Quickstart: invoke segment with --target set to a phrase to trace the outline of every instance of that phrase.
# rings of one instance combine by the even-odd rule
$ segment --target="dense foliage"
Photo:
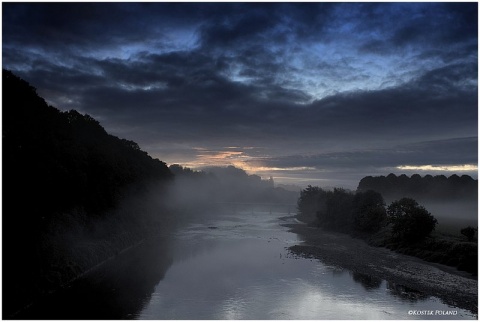
[[[302,190],[299,197],[297,202],[298,218],[305,222],[312,222],[316,217],[317,211],[324,210],[325,206],[325,202],[327,192],[319,187],[314,187],[310,185],[307,188]]]
[[[324,200],[320,200],[321,206],[317,213],[318,224],[323,227],[339,231],[351,231],[353,227],[353,214],[357,210],[353,208],[353,203],[354,195],[346,190],[339,188],[334,188],[333,191],[327,191]]]
[[[474,240],[476,229],[472,227],[468,227],[461,230],[462,234],[467,237],[468,243],[460,238],[436,236],[431,236],[438,221],[426,209],[413,199],[409,198],[403,198],[393,201],[386,209],[384,199],[380,193],[372,190],[351,192],[344,189],[336,188],[330,191],[317,187],[309,186],[301,191],[297,207],[298,212],[297,218],[305,222],[316,225],[324,229],[352,234],[357,237],[364,238],[373,246],[384,246],[396,251],[406,254],[419,257],[429,261],[453,266],[473,274],[477,274],[477,244]]]
[[[381,195],[373,191],[360,192],[354,193],[341,188],[335,188],[331,191],[316,187],[309,186],[300,192],[300,196],[297,202],[298,218],[305,222],[311,222],[315,221],[318,226],[328,229],[347,232],[357,231],[366,232],[375,232],[379,230],[385,219],[385,203]]]
[[[353,202],[353,208],[357,210],[354,214],[354,225],[356,229],[363,232],[372,233],[379,231],[381,227],[385,224],[386,215],[385,202],[381,194],[371,190],[356,193]]]
[[[471,242],[474,240],[475,234],[477,230],[477,229],[474,228],[470,226],[461,229],[460,233],[466,237],[469,242]]]
[[[47,105],[36,93],[35,89],[9,72],[3,71],[3,131],[5,182],[8,183],[7,195],[27,197],[35,204],[35,209],[41,209],[43,214],[67,210],[73,207],[85,207],[89,213],[100,212],[115,205],[125,192],[125,188],[133,183],[146,183],[153,180],[163,180],[171,177],[171,173],[163,162],[153,159],[140,149],[135,142],[108,135],[98,122],[88,115],[82,115],[76,111],[61,112],[53,107]]]
[[[35,88],[8,71],[3,70],[3,260],[4,289],[9,296],[4,298],[4,312],[8,315],[18,302],[27,301],[37,293],[46,291],[61,284],[113,252],[135,241],[140,236],[133,236],[132,232],[140,233],[144,227],[151,227],[152,218],[147,218],[145,207],[121,213],[113,211],[128,197],[132,198],[146,194],[155,185],[155,192],[161,193],[161,185],[174,177],[165,163],[149,156],[134,142],[109,135],[94,118],[74,111],[62,112],[46,103],[36,92]]]
[[[322,228],[350,233],[354,231],[373,234],[383,227],[389,225],[393,236],[404,241],[410,242],[417,241],[429,235],[433,230],[437,221],[426,209],[411,198],[403,198],[390,204],[386,210],[385,202],[381,194],[372,190],[352,192],[339,188],[335,188],[330,192],[318,187],[309,186],[302,191],[298,200],[298,218],[302,220],[311,218],[312,213],[316,213],[316,224]]]
[[[404,198],[393,202],[387,207],[387,220],[392,226],[392,233],[394,237],[407,242],[414,242],[422,239],[428,236],[435,228],[437,221],[424,207],[419,205],[416,201],[410,198]]]

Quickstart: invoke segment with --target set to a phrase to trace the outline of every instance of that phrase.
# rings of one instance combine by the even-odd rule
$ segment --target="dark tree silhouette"
[[[357,192],[353,200],[354,216],[354,226],[356,230],[372,233],[377,232],[383,224],[386,218],[385,202],[380,193],[370,190],[363,192]]]
[[[165,183],[174,177],[164,162],[152,158],[134,142],[109,135],[97,121],[88,115],[83,115],[76,111],[62,112],[46,103],[36,92],[35,88],[9,71],[3,69],[3,104],[2,108],[3,122],[2,132],[3,138],[3,273],[10,278],[3,280],[3,291],[10,296],[4,297],[3,312],[7,316],[39,295],[57,287],[112,254],[102,250],[92,256],[93,250],[89,250],[84,258],[69,257],[80,242],[72,236],[79,236],[93,245],[109,242],[111,253],[113,247],[129,244],[119,238],[135,230],[137,236],[154,226],[152,222],[159,219],[147,218],[147,211],[124,212],[121,219],[115,211],[126,197],[143,196],[154,185],[159,198]]]
[[[299,219],[308,222],[312,222],[316,218],[316,214],[319,210],[319,209],[324,207],[323,205],[327,192],[319,187],[314,187],[310,185],[308,187],[300,192],[300,196],[297,202],[298,215]]]
[[[462,235],[466,236],[468,241],[471,242],[473,241],[475,235],[476,229],[470,226],[467,227],[460,230],[460,231]]]
[[[392,232],[393,236],[407,242],[416,242],[426,237],[433,231],[437,223],[437,221],[424,207],[419,205],[414,199],[408,198],[403,198],[393,202],[387,208],[387,221],[392,224]]]
[[[334,188],[333,191],[328,191],[325,195],[325,205],[324,210],[320,208],[317,212],[317,216],[319,225],[329,229],[346,232],[350,232],[353,227],[353,202],[354,194],[342,188]]]

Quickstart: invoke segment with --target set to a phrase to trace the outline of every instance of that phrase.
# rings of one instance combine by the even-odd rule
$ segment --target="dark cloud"
[[[450,20],[443,23],[447,28],[446,34],[446,40],[459,41],[464,39],[475,40],[478,42],[478,3],[462,3],[451,2],[447,3],[443,3],[446,12],[448,12],[452,15]]]
[[[3,3],[3,62],[6,67],[33,84],[50,103],[61,109],[74,108],[97,118],[111,133],[134,140],[160,158],[168,157],[167,162],[195,157],[194,147],[256,146],[262,148],[261,153],[244,152],[255,159],[267,155],[265,162],[286,166],[319,168],[321,162],[334,170],[335,165],[381,167],[394,164],[401,154],[414,162],[422,162],[422,150],[393,150],[392,146],[400,147],[417,142],[445,142],[449,139],[476,136],[478,129],[477,3],[471,3],[117,3]],[[443,162],[443,145],[428,143],[432,158]],[[467,163],[473,160],[468,150],[456,151],[458,158],[450,162]]]
[[[360,147],[356,150],[350,151],[318,154],[306,156],[300,155],[258,159],[251,163],[257,162],[270,167],[310,167],[318,169],[356,170],[363,169],[394,168],[398,166],[407,165],[446,165],[469,164],[476,164],[477,160],[477,151],[478,141],[476,137],[470,137],[435,141],[419,142],[401,145],[380,149],[363,149]]]
[[[478,11],[476,3],[409,3],[397,3],[390,6],[379,4],[373,4],[371,10],[367,10],[369,19],[363,20],[365,12],[359,14],[361,21],[358,26],[360,31],[369,35],[359,47],[359,53],[371,53],[379,55],[388,55],[400,50],[418,51],[422,53],[428,51],[439,50],[435,53],[440,56],[447,56],[465,46],[476,45],[478,41],[477,37]],[[393,15],[396,20],[392,21]]]
[[[214,47],[236,46],[241,47],[246,42],[251,43],[253,38],[260,42],[266,32],[272,29],[275,25],[275,21],[271,21],[271,14],[264,10],[257,10],[249,11],[248,14],[238,14],[226,17],[220,21],[213,21],[207,25],[204,25],[201,30],[201,37],[202,45],[208,48]],[[240,8],[238,12],[243,12]]]
[[[202,21],[204,13],[208,16],[210,5],[167,3],[162,4],[150,3],[12,3],[4,3],[3,26],[4,34],[8,36],[7,44],[25,45],[67,51],[83,52],[121,46],[131,43],[139,43],[149,41],[154,38],[161,43],[169,29],[187,26]]]

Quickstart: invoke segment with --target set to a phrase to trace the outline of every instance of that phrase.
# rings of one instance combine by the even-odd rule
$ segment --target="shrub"
[[[473,241],[475,235],[476,229],[470,226],[467,227],[460,230],[461,234],[467,237],[467,239],[469,242]]]
[[[419,205],[414,199],[408,198],[403,198],[393,202],[387,209],[387,221],[392,224],[392,233],[394,237],[406,242],[411,243],[424,239],[427,236],[434,230],[437,221],[424,207]]]

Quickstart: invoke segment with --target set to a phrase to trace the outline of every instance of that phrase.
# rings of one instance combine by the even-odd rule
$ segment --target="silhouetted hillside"
[[[171,173],[163,162],[149,157],[146,152],[141,151],[136,143],[107,134],[97,121],[87,115],[82,115],[76,111],[62,112],[48,105],[36,94],[35,89],[8,71],[3,72],[3,106],[4,178],[7,188],[5,193],[14,197],[27,195],[30,201],[35,203],[34,209],[41,208],[50,212],[66,210],[76,206],[84,207],[91,212],[100,212],[114,205],[125,191],[125,187],[133,183],[145,183],[151,180],[161,180],[171,177]]]
[[[120,213],[113,211],[128,198],[146,196],[155,186],[155,192],[161,191],[159,183],[169,181],[173,176],[165,163],[152,158],[134,142],[109,135],[94,118],[74,111],[62,112],[46,103],[29,84],[8,71],[3,71],[3,276],[4,309],[4,317],[17,310],[34,297],[60,285],[122,248],[137,241],[143,226],[148,228],[153,219],[148,217],[144,208],[124,210]]]

